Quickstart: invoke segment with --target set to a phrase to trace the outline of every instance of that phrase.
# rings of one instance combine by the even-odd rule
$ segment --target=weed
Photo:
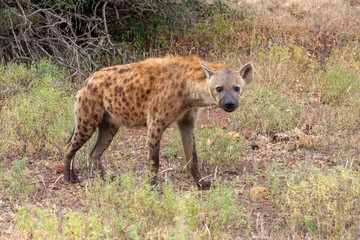
[[[203,160],[203,163],[210,164],[215,164],[219,166],[228,166],[237,163],[241,162],[240,158],[242,153],[245,148],[245,141],[243,137],[236,138],[235,140],[228,130],[219,127],[215,125],[210,127],[206,127],[198,130],[196,134],[197,138],[197,147],[199,158]]]
[[[236,229],[240,231],[245,225],[246,219],[234,189],[226,188],[216,188],[203,194],[194,188],[186,193],[175,190],[171,185],[164,186],[163,194],[151,190],[150,185],[140,182],[131,174],[126,174],[112,182],[104,182],[100,180],[92,181],[85,191],[83,204],[88,211],[81,211],[71,210],[64,214],[60,210],[43,209],[34,209],[29,206],[21,207],[16,215],[15,220],[19,228],[32,235],[41,238],[49,237],[54,238],[61,236],[67,239],[90,238],[128,238],[137,239],[161,237],[167,239],[177,239],[202,238],[209,236],[216,238],[231,238],[232,234],[227,230]]]
[[[360,193],[360,178],[356,172],[342,168],[329,169],[326,173],[317,167],[309,169],[306,178],[302,177],[290,177],[287,182],[288,188],[286,196],[286,204],[291,214],[290,221],[295,221],[299,227],[304,226],[313,236],[327,239],[332,238],[337,238],[355,229],[360,206],[357,200]],[[297,176],[304,176],[303,170],[299,168],[296,171],[298,172]]]
[[[11,100],[3,108],[4,113],[0,124],[8,126],[3,129],[1,140],[3,146],[2,149],[7,148],[7,151],[13,151],[16,146],[12,146],[12,143],[16,143],[22,142],[27,145],[31,143],[37,151],[44,148],[45,150],[56,149],[54,152],[60,153],[63,144],[66,140],[68,134],[64,134],[64,129],[71,129],[72,121],[72,111],[73,101],[70,95],[70,85],[57,80],[61,74],[60,70],[49,62],[43,61],[29,70],[36,72],[26,91],[13,96]],[[16,69],[10,68],[9,71],[21,72],[25,70],[23,66],[18,66]]]
[[[301,124],[306,120],[305,105],[305,100],[297,100],[295,94],[281,94],[273,88],[269,88],[256,86],[252,86],[247,89],[246,97],[244,96],[241,107],[234,115],[234,120],[242,131],[249,129],[259,131],[264,134],[281,132],[287,130],[293,129],[296,127],[301,127]]]
[[[27,168],[29,161],[25,158],[13,161],[13,165],[9,171],[6,171],[5,163],[1,164],[0,180],[2,183],[0,189],[4,189],[5,196],[8,196],[10,200],[20,201],[24,201],[30,193],[34,191],[38,187],[34,184],[29,183],[29,172]]]

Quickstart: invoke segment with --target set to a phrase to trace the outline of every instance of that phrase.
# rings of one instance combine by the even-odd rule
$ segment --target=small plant
[[[3,188],[5,193],[9,193],[8,197],[13,200],[22,201],[26,199],[28,194],[32,192],[36,187],[36,185],[29,183],[29,172],[27,168],[29,162],[26,158],[22,158],[24,159],[17,160],[13,162],[13,165],[9,171],[5,172],[5,166],[0,166],[2,168],[4,168],[4,170],[1,170],[0,180],[2,180],[2,186],[0,189]]]
[[[203,160],[204,163],[209,164],[215,164],[221,166],[226,166],[240,161],[240,157],[242,153],[245,148],[245,141],[243,137],[235,138],[230,134],[228,130],[219,127],[214,125],[210,127],[205,127],[204,129],[198,130],[197,135],[198,142],[197,146],[199,158]]]
[[[73,101],[70,95],[70,84],[60,82],[58,78],[62,73],[56,66],[46,61],[42,61],[28,70],[33,77],[26,84],[26,91],[14,91],[14,94],[4,107],[2,117],[0,124],[8,126],[2,130],[1,144],[4,151],[13,151],[17,146],[12,146],[12,143],[17,143],[22,142],[27,145],[31,142],[37,151],[44,148],[48,150],[56,148],[54,152],[60,152],[62,146],[69,134],[64,131],[64,129],[72,129],[72,121]],[[13,71],[19,73],[25,71],[23,66],[19,66],[15,68],[11,65],[8,71]]]
[[[238,126],[238,129],[243,131],[248,129],[260,131],[263,135],[271,132],[276,133],[292,129],[296,127],[300,127],[302,123],[306,118],[304,100],[300,101],[297,100],[295,94],[281,93],[272,88],[254,86],[250,86],[247,90],[246,96],[243,97],[242,105],[238,111],[234,113],[234,120]]]
[[[351,70],[345,70],[342,65],[330,61],[327,64],[324,78],[321,84],[320,88],[323,94],[323,103],[333,103],[337,105],[341,105],[345,103],[348,98],[354,93],[358,93],[360,89],[360,83],[357,78],[356,73]]]
[[[355,229],[357,218],[360,213],[360,205],[357,200],[360,193],[360,179],[357,172],[340,168],[331,169],[324,173],[321,169],[314,167],[311,169],[307,169],[306,178],[304,178],[303,170],[299,168],[292,178],[289,178],[287,182],[288,188],[286,196],[286,205],[291,212],[290,216],[290,221],[295,221],[299,228],[303,226],[315,237],[328,239],[332,239],[341,237]]]

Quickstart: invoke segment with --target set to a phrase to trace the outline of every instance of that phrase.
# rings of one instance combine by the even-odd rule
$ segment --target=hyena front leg
[[[157,173],[160,167],[159,160],[160,143],[163,133],[166,128],[165,124],[162,124],[156,123],[156,120],[150,120],[152,121],[148,121],[148,131],[147,135],[148,153],[148,158],[150,162],[150,166],[151,166],[150,170],[152,178],[151,183],[152,187],[157,185]]]
[[[180,131],[187,165],[198,187],[203,190],[210,189],[211,183],[202,179],[201,174],[198,167],[198,163],[195,143],[194,126],[197,114],[197,108],[193,108],[188,111],[177,123]]]

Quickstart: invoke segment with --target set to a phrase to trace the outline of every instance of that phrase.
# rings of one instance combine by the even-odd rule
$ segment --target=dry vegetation
[[[30,66],[3,61],[0,80],[0,238],[7,239],[260,239],[360,239],[360,233],[360,77],[360,1],[294,0],[271,1],[247,0],[196,6],[196,19],[186,29],[165,23],[152,29],[154,38],[151,43],[147,40],[149,36],[140,31],[127,32],[132,39],[122,49],[125,62],[167,54],[197,54],[209,60],[224,62],[236,68],[249,61],[256,67],[256,80],[244,92],[242,106],[235,112],[227,115],[219,109],[208,108],[201,113],[197,126],[197,146],[202,169],[215,184],[215,188],[205,192],[195,189],[191,178],[185,167],[180,138],[175,125],[165,132],[161,153],[161,191],[151,191],[146,177],[147,167],[144,129],[123,129],[103,158],[110,175],[114,173],[119,176],[115,181],[104,181],[92,177],[91,167],[86,156],[94,140],[77,153],[76,162],[83,181],[78,185],[65,184],[61,176],[62,150],[73,126],[73,95],[80,86],[81,80],[65,80],[73,73],[59,67],[52,61],[43,59]]]

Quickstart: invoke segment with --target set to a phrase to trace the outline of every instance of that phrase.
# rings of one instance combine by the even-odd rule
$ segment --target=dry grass
[[[98,179],[87,179],[82,186],[64,184],[62,177],[52,170],[62,163],[61,148],[64,144],[72,123],[72,87],[58,83],[64,78],[49,62],[39,68],[27,68],[23,66],[4,65],[0,78],[1,95],[0,148],[0,206],[4,211],[0,212],[0,236],[6,238],[24,238],[81,239],[85,238],[142,239],[359,239],[360,147],[360,97],[359,3],[355,1],[296,1],[272,1],[229,1],[233,8],[216,9],[185,35],[180,30],[164,36],[162,48],[155,48],[142,55],[134,53],[134,58],[141,59],[144,55],[183,54],[198,54],[208,59],[227,63],[236,68],[249,61],[256,67],[256,81],[245,90],[241,108],[229,116],[211,108],[202,114],[197,127],[197,145],[203,173],[214,181],[216,188],[206,192],[196,190],[185,166],[179,135],[171,127],[165,134],[162,149],[160,177],[163,184],[161,193],[149,189],[146,176],[147,168],[144,130],[123,130],[104,157],[105,165],[120,177],[114,182],[103,182]],[[86,155],[91,147],[87,145],[78,155],[76,161],[83,179],[88,175],[89,165]],[[266,189],[266,194],[260,198],[251,196],[251,189]],[[299,142],[300,138],[311,139],[309,144]],[[31,151],[23,146],[33,146],[35,150]]]

